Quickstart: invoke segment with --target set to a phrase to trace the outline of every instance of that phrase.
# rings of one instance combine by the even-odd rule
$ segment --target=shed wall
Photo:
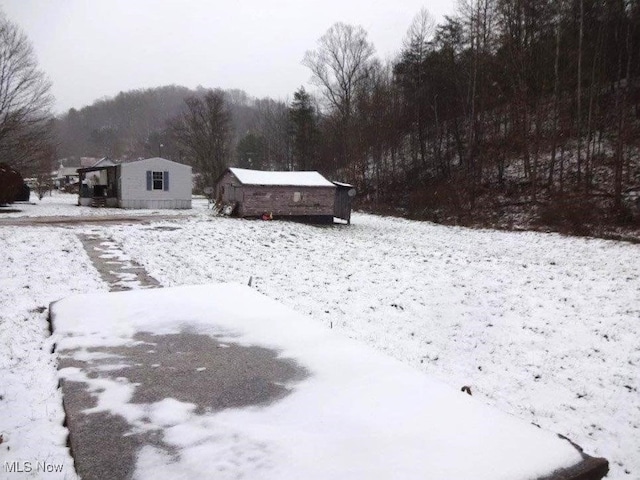
[[[244,185],[242,189],[242,200],[238,200],[240,203],[239,216],[258,216],[264,213],[271,213],[276,216],[333,216],[335,197],[335,187],[306,187],[284,186],[262,186]]]
[[[239,181],[231,172],[226,172],[218,182],[216,186],[216,198],[224,203],[238,202],[242,203],[243,195],[242,185]]]

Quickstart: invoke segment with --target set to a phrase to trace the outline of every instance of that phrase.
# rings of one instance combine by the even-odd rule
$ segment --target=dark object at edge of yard
[[[16,202],[28,202],[30,199],[31,190],[29,186],[25,183],[23,183],[22,186],[15,199]]]
[[[24,184],[23,179],[19,172],[18,172],[4,163],[0,163],[0,205],[4,205],[12,203],[16,200],[22,189]]]

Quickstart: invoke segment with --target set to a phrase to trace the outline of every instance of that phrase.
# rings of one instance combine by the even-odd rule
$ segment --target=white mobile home
[[[133,162],[114,165],[90,167],[78,170],[80,177],[79,205],[115,207],[135,209],[191,209],[192,182],[191,167],[162,158],[155,157]]]

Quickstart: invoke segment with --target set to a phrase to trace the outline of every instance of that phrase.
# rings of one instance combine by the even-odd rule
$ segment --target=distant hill
[[[56,119],[56,132],[58,143],[58,158],[67,158],[67,164],[79,164],[81,157],[105,157],[126,160],[162,154],[164,157],[179,161],[182,154],[166,130],[168,120],[180,114],[185,107],[184,98],[201,95],[207,90],[201,87],[195,90],[182,86],[171,85],[123,92],[112,98],[99,99],[93,104],[78,110],[73,108]],[[236,132],[247,132],[256,121],[256,100],[240,90],[226,90],[225,93]]]

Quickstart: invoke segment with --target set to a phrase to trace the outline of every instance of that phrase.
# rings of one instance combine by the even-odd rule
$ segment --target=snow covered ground
[[[53,343],[50,339],[47,320],[49,303],[72,294],[106,289],[82,248],[75,234],[71,230],[43,227],[0,227],[0,369],[0,434],[3,440],[0,444],[0,478],[42,478],[42,473],[37,471],[36,461],[46,461],[50,465],[64,468],[58,475],[52,474],[49,478],[75,478],[72,461],[66,448],[67,431],[62,425],[64,418],[58,384],[56,358],[51,354]],[[22,476],[7,471],[5,462],[19,462],[19,468],[26,472]]]
[[[78,196],[74,194],[69,194],[53,191],[39,200],[35,194],[31,195],[30,202],[12,204],[9,209],[19,211],[8,213],[1,213],[0,218],[37,217],[53,217],[57,216],[68,217],[74,216],[89,217],[110,215],[117,216],[146,216],[151,214],[156,215],[187,216],[193,216],[195,212],[199,212],[206,209],[208,202],[206,198],[194,197],[192,210],[167,210],[163,209],[149,210],[141,210],[110,208],[99,208],[81,207],[77,205]]]
[[[205,201],[176,221],[164,221],[151,225],[103,225],[30,228],[0,226],[0,243],[9,254],[0,260],[0,375],[11,380],[0,383],[1,406],[0,434],[5,435],[12,449],[26,448],[35,437],[44,444],[58,441],[60,412],[46,336],[45,314],[36,310],[67,294],[104,288],[73,232],[104,234],[120,245],[124,254],[142,265],[165,286],[223,281],[251,282],[257,290],[287,305],[328,328],[334,328],[454,386],[471,385],[474,396],[551,431],[562,433],[584,447],[589,454],[607,457],[611,463],[610,479],[640,479],[640,245],[539,233],[516,233],[463,229],[355,213],[351,226],[321,227],[284,222],[263,222],[213,217],[208,214]],[[40,211],[97,212],[103,215],[105,210],[82,209],[59,197]],[[41,405],[28,413],[23,405]]]

